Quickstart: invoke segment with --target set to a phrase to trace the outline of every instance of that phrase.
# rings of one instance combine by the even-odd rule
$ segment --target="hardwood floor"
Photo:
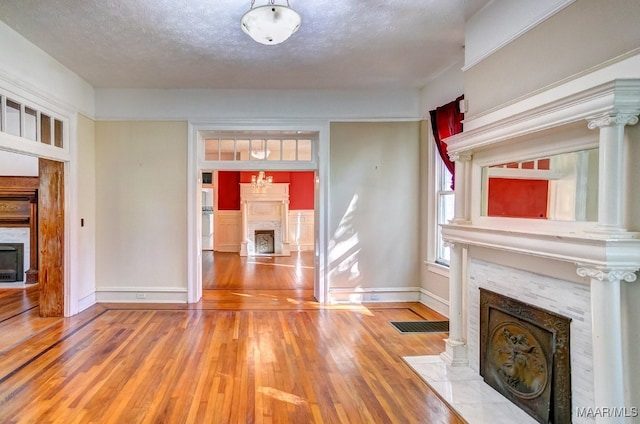
[[[292,252],[291,256],[283,256],[241,257],[236,253],[203,251],[203,289],[261,289],[265,290],[280,289],[313,289],[314,267],[314,259],[313,252]]]
[[[71,318],[41,318],[33,316],[27,301],[23,314],[15,314],[16,299],[0,307],[3,341],[0,347],[0,422],[77,423],[400,423],[463,423],[402,360],[402,356],[434,354],[442,350],[445,333],[401,335],[388,322],[443,318],[419,303],[344,305],[318,305],[309,288],[240,289],[230,288],[205,290],[203,300],[197,304],[182,305],[124,304],[98,304]],[[30,328],[14,329],[13,324],[22,319],[32,323]],[[217,275],[238,275],[242,270],[226,270]],[[276,270],[289,274],[288,267],[271,266]],[[275,274],[273,278],[278,281],[290,278]],[[0,298],[11,297],[0,289]]]

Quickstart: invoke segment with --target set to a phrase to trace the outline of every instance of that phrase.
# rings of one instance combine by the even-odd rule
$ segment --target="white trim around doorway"
[[[204,161],[204,142],[199,134],[204,131],[310,131],[318,133],[317,144],[313,150],[312,161],[284,163],[280,162],[261,162],[265,171],[286,170],[316,171],[316,185],[315,232],[314,294],[317,302],[324,303],[328,300],[328,277],[325,272],[326,268],[328,245],[328,202],[329,172],[329,121],[321,120],[255,120],[190,121],[188,129],[187,201],[187,302],[196,304],[202,297],[202,280],[201,201],[200,190],[202,186],[201,173],[206,170],[255,170],[256,163],[236,161]]]

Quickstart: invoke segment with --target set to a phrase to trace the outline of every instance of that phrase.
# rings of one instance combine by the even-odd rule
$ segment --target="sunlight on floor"
[[[296,395],[279,390],[271,387],[260,386],[257,391],[262,394],[273,398],[277,400],[283,401],[291,404],[298,405],[306,403],[308,401]]]
[[[247,264],[262,265],[267,265],[277,267],[295,268],[306,269],[312,269],[315,267],[311,266],[304,266],[297,264],[293,265],[287,264],[282,264],[263,262],[251,261],[247,261]]]

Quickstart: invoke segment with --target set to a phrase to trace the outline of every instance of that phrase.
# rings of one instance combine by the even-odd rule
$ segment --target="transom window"
[[[297,132],[273,134],[247,131],[236,134],[217,134],[213,136],[205,135],[204,146],[204,161],[255,161],[259,162],[268,161],[312,161],[313,144],[314,134],[310,133]]]
[[[0,131],[4,133],[8,134],[60,148],[65,147],[66,132],[66,128],[65,120],[51,113],[30,105],[16,97],[0,94]]]

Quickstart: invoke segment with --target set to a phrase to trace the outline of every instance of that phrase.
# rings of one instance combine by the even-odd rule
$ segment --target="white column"
[[[282,211],[283,209],[282,218],[282,223],[281,221],[282,229],[282,254],[286,255],[290,255],[289,240],[289,200],[282,200]]]
[[[455,195],[454,216],[452,223],[459,224],[466,224],[470,223],[470,181],[471,161],[472,155],[467,152],[462,153],[455,153],[450,155],[450,159],[455,163],[455,184],[454,191]]]
[[[241,227],[242,225],[241,243],[241,247],[240,256],[248,256],[248,251],[247,247],[248,241],[247,242],[248,212],[248,202],[243,200],[242,205],[242,220]]]
[[[459,243],[448,243],[450,250],[449,291],[449,337],[445,341],[445,352],[442,352],[440,356],[443,361],[449,365],[454,366],[468,366],[468,361],[466,343],[463,332],[463,322],[464,318],[463,309],[463,289],[464,285],[463,264],[463,252],[466,246]]]
[[[627,114],[618,114],[616,115],[600,117],[589,121],[588,128],[592,129],[599,128],[600,132],[599,143],[599,161],[598,218],[597,232],[602,232],[612,234],[626,232],[624,214],[625,216],[625,188],[626,180],[624,172],[624,126],[638,123],[638,116]]]
[[[593,359],[594,393],[595,408],[617,408],[622,411],[625,406],[624,386],[622,328],[620,285],[622,281],[632,282],[636,280],[635,269],[622,269],[581,266],[577,269],[577,275],[591,277],[591,307]],[[621,424],[625,422],[625,417],[596,416],[596,424]]]

